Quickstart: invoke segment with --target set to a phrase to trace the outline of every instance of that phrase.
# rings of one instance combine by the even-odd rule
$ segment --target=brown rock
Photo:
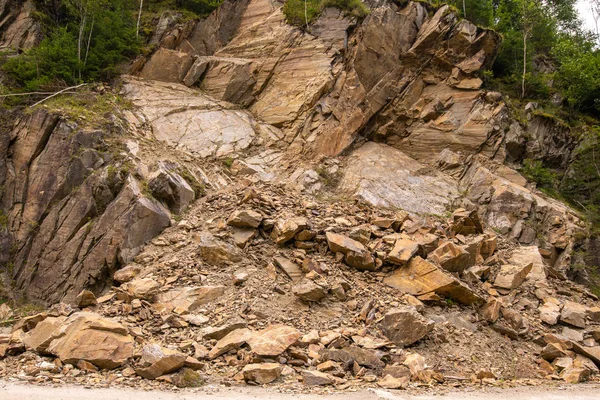
[[[273,325],[261,331],[254,333],[247,341],[253,353],[260,356],[273,357],[277,356],[284,352],[287,348],[294,344],[302,335],[299,331],[292,327],[283,325]]]
[[[76,365],[79,360],[84,360],[90,362],[100,368],[107,369],[112,369],[122,365],[125,361],[133,356],[133,338],[127,334],[127,329],[121,325],[109,319],[103,318],[96,314],[84,312],[80,312],[72,315],[65,321],[63,327],[58,331],[48,347],[47,352],[60,358],[62,362]]]
[[[376,383],[381,387],[388,389],[405,389],[408,385],[409,381],[408,377],[396,378],[390,375],[386,375],[380,380]]]
[[[290,279],[294,282],[298,282],[302,279],[303,275],[302,270],[297,264],[284,257],[277,256],[273,259],[276,265],[281,268]]]
[[[140,360],[142,367],[135,370],[137,374],[147,379],[155,379],[163,375],[176,371],[183,367],[188,355],[164,348],[156,344],[145,345],[142,351],[142,356]]]
[[[510,290],[519,287],[523,282],[526,278],[530,271],[532,270],[533,264],[529,264],[525,265],[503,265],[500,271],[496,277],[494,283],[495,286],[501,288]]]
[[[323,299],[327,296],[328,290],[326,287],[321,286],[309,279],[305,278],[293,286],[292,290],[294,295],[295,295],[302,300],[308,302],[317,302]]]
[[[551,362],[558,358],[567,356],[567,349],[565,345],[561,343],[548,343],[542,350],[540,355],[545,361]]]
[[[481,302],[483,300],[467,286],[435,265],[417,256],[412,259],[405,267],[397,269],[389,276],[384,279],[384,283],[403,292],[411,294],[415,296],[421,296],[435,294],[454,300],[462,304],[469,305]]]
[[[248,228],[255,229],[259,227],[263,219],[261,214],[255,211],[251,210],[243,210],[234,212],[226,224],[239,228]]]
[[[281,219],[277,220],[275,224],[271,233],[271,238],[277,245],[282,245],[289,241],[293,239],[296,234],[308,228],[308,221],[303,217],[296,217],[298,218],[286,219],[288,220]]]
[[[76,365],[76,366],[78,369],[90,372],[97,372],[98,370],[98,368],[94,365],[84,360],[79,360]]]
[[[351,362],[355,362],[360,365],[368,368],[375,369],[383,368],[385,364],[376,353],[370,350],[360,348],[358,347],[351,346],[341,349],[324,349],[320,351],[323,360],[331,360],[345,364]]]
[[[476,210],[470,211],[462,209],[456,209],[453,214],[453,219],[452,223],[451,228],[455,233],[465,235],[478,234],[483,233],[483,227],[479,218],[479,216]]]
[[[451,242],[444,242],[437,249],[428,255],[428,260],[429,260],[439,265],[444,269],[450,272],[461,272],[472,265],[470,253]]]
[[[166,82],[173,82],[177,83],[182,82],[188,72],[194,61],[192,57],[189,54],[169,49],[162,47],[159,48],[145,65],[141,73],[141,77],[152,80],[156,80]]]
[[[249,364],[244,367],[242,371],[245,380],[255,382],[259,384],[266,384],[272,382],[278,378],[281,374],[282,370],[282,366],[277,363],[263,363],[259,364]]]
[[[500,318],[500,314],[502,306],[502,303],[498,299],[494,298],[490,298],[486,304],[480,310],[481,314],[485,320],[489,322],[494,323]]]
[[[173,289],[167,292],[162,293],[158,295],[156,301],[164,305],[168,311],[177,308],[179,308],[188,312],[195,310],[201,306],[209,303],[220,297],[225,293],[225,286],[202,286],[200,287],[186,287]]]
[[[561,303],[556,299],[552,297],[549,297],[545,299],[543,306],[542,304],[538,309],[540,314],[540,319],[544,322],[550,325],[556,325],[560,316],[561,312]]]
[[[375,260],[367,249],[361,243],[342,235],[330,232],[326,232],[326,237],[330,250],[335,253],[341,253],[345,255],[345,260],[348,265],[362,271],[367,270],[371,271],[376,269]]]
[[[379,326],[385,336],[398,346],[403,347],[409,346],[414,343],[420,340],[433,330],[434,322],[423,317],[414,307],[408,306],[394,309],[387,312]]]
[[[135,279],[123,285],[123,287],[131,297],[138,299],[147,300],[152,300],[159,290],[161,286],[159,283],[152,279],[148,278],[144,278],[142,279]]]
[[[233,233],[233,240],[237,247],[244,249],[256,235],[256,231],[254,230],[242,229],[234,228]]]
[[[404,265],[408,263],[412,257],[416,255],[419,251],[419,244],[411,240],[407,239],[398,239],[395,243],[393,248],[386,257],[386,261],[390,263],[400,265]]]
[[[586,326],[587,307],[583,305],[570,301],[566,301],[562,309],[560,316],[561,321],[570,325],[580,328],[585,328]]]
[[[309,386],[320,386],[331,385],[336,383],[336,378],[326,373],[317,371],[310,371],[306,370],[302,371],[302,375],[304,383]]]
[[[42,355],[48,354],[47,351],[48,347],[55,336],[59,328],[63,326],[66,317],[62,316],[57,317],[49,317],[40,322],[32,329],[25,333],[23,337],[23,342],[27,350],[32,350]]]
[[[242,258],[237,248],[218,239],[209,232],[202,232],[195,238],[198,243],[198,252],[201,258],[207,263],[216,265],[228,262],[239,262]]]
[[[246,328],[242,329],[239,329],[232,332],[217,342],[210,351],[208,356],[211,360],[219,356],[232,350],[240,348],[243,345],[253,336],[253,332]]]
[[[120,283],[124,283],[128,282],[132,280],[141,273],[142,269],[140,266],[134,265],[129,265],[116,271],[113,276],[113,280]]]
[[[98,304],[97,300],[95,296],[91,291],[87,290],[84,290],[76,297],[75,302],[79,308],[83,308],[96,305]]]

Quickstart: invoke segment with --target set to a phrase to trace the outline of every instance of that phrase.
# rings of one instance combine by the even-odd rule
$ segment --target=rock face
[[[97,294],[109,285],[112,273],[120,266],[133,260],[145,243],[171,224],[168,211],[155,200],[144,196],[138,180],[119,171],[119,167],[112,165],[103,159],[100,150],[106,147],[102,131],[82,128],[42,109],[17,121],[13,130],[9,133],[10,143],[0,156],[6,163],[0,163],[0,183],[3,187],[2,206],[8,217],[8,232],[15,251],[13,276],[17,289],[26,293],[31,300],[46,303],[64,300],[71,303],[84,287]]]
[[[21,51],[30,49],[40,41],[42,36],[42,31],[39,22],[34,16],[35,8],[35,2],[32,0],[0,0],[0,49],[8,49]]]

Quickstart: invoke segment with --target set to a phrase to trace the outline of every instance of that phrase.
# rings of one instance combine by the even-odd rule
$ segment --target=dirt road
[[[535,400],[597,400],[600,396],[600,385],[590,385],[568,386],[561,389],[533,387],[514,389],[485,389],[481,391],[454,391],[442,395],[438,394],[432,395],[425,394],[411,395],[401,391],[374,390],[370,389],[358,392],[329,395],[291,394],[283,394],[259,388],[238,388],[226,389],[210,386],[197,391],[181,391],[176,393],[155,391],[149,392],[118,389],[88,389],[73,386],[59,387],[38,386],[0,382],[0,400],[71,400],[75,399],[90,400],[218,400],[226,399],[245,400],[375,400]]]

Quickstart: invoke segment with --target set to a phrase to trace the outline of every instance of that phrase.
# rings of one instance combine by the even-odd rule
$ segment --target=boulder
[[[492,297],[487,302],[481,309],[480,312],[484,319],[489,322],[494,323],[500,318],[500,316],[502,305],[501,301],[497,299]]]
[[[255,332],[247,341],[248,344],[253,353],[259,356],[274,357],[279,355],[296,342],[302,335],[298,330],[292,327],[284,325],[272,325],[259,332]]]
[[[525,265],[503,265],[500,270],[494,281],[494,286],[505,289],[510,290],[514,289],[518,287],[523,283],[527,276],[532,270],[533,264],[530,263]]]
[[[576,303],[571,301],[566,301],[562,309],[560,316],[560,321],[573,326],[580,328],[585,328],[586,326],[587,307],[581,304]]]
[[[415,296],[422,296],[434,294],[445,297],[466,305],[470,305],[482,302],[481,298],[467,286],[454,277],[433,264],[416,255],[405,267],[396,270],[390,275],[384,279],[384,283],[403,292],[411,294]]]
[[[465,250],[451,242],[444,242],[436,250],[429,254],[427,259],[439,265],[444,269],[450,272],[461,272],[470,267],[474,264],[471,256],[468,251]]]
[[[342,363],[347,364],[350,362],[355,362],[360,365],[368,368],[375,369],[383,368],[385,364],[381,359],[381,354],[370,350],[352,346],[351,346],[340,349],[324,349],[320,351],[321,358],[325,360],[331,360]]]
[[[390,375],[386,375],[377,382],[378,386],[382,387],[386,389],[403,389],[407,387],[409,383],[409,378],[406,377],[396,378]]]
[[[75,298],[75,303],[79,308],[83,308],[96,305],[98,304],[98,302],[93,292],[92,292],[88,290],[84,290]]]
[[[194,238],[198,243],[198,253],[204,262],[215,265],[231,262],[239,262],[242,258],[239,250],[235,247],[217,238],[209,232],[205,231],[194,237]]]
[[[204,328],[201,332],[204,339],[214,339],[219,340],[235,330],[242,329],[247,327],[247,323],[242,321],[237,321],[233,322],[227,323],[218,327],[208,327]]]
[[[303,217],[296,217],[298,218],[284,219],[278,219],[275,223],[273,229],[271,233],[271,238],[277,245],[282,245],[289,241],[293,239],[296,234],[308,228],[308,221]]]
[[[293,286],[292,290],[293,294],[302,300],[308,302],[317,302],[323,299],[327,296],[328,290],[326,287],[321,286],[309,279],[305,278]]]
[[[387,262],[398,265],[404,265],[408,263],[412,257],[413,257],[418,253],[420,248],[419,244],[411,240],[403,238],[399,238],[401,239],[397,239],[392,250],[388,254],[386,258]]]
[[[150,278],[144,278],[140,279],[135,279],[122,286],[132,298],[146,300],[152,300],[156,295],[161,287],[159,283],[154,280]]]
[[[479,218],[479,216],[476,210],[469,211],[460,208],[454,211],[452,218],[451,230],[458,234],[466,235],[479,234],[483,233],[483,227]]]
[[[142,355],[140,361],[141,367],[135,370],[137,374],[147,379],[155,379],[161,376],[178,370],[184,366],[187,356],[185,354],[172,350],[164,348],[156,344],[148,344],[142,350]]]
[[[242,370],[243,375],[245,380],[255,382],[259,384],[265,384],[270,383],[277,379],[281,374],[282,370],[282,366],[277,363],[258,363],[256,364],[249,364],[245,366]]]
[[[433,330],[434,322],[425,318],[412,306],[404,306],[404,307],[393,309],[387,312],[384,317],[379,326],[386,337],[398,346],[403,347],[407,347],[420,340]]]
[[[167,310],[171,310],[178,308],[187,312],[193,311],[203,305],[207,304],[220,297],[225,293],[225,286],[202,286],[200,287],[188,287],[176,288],[160,294],[156,297],[156,302],[165,306]]]
[[[149,61],[145,64],[140,76],[146,79],[167,82],[173,82],[178,83],[183,81],[194,61],[190,54],[168,49],[160,46],[157,51],[152,56]]]
[[[148,187],[154,197],[159,200],[165,203],[170,210],[176,214],[181,214],[195,198],[195,191],[183,177],[176,172],[179,166],[175,163],[161,162],[158,163],[156,171],[152,172],[148,178]]]
[[[34,351],[41,355],[48,354],[47,349],[53,339],[59,328],[62,327],[66,319],[63,315],[58,317],[49,317],[40,322],[32,329],[25,333],[23,337],[23,342],[26,349]]]
[[[302,377],[305,384],[309,386],[320,386],[331,385],[336,383],[336,378],[329,374],[323,372],[317,371],[312,371],[306,370],[302,372]]]
[[[371,254],[362,243],[359,242],[342,235],[331,232],[327,232],[326,237],[330,250],[335,253],[341,253],[345,255],[345,260],[348,265],[360,270],[375,270],[376,266],[375,261]]]
[[[128,265],[123,268],[116,271],[113,276],[113,280],[119,283],[124,283],[128,282],[132,280],[141,273],[142,269],[140,266],[134,265]]]
[[[255,230],[235,228],[234,227],[232,236],[235,244],[238,248],[244,249],[256,235],[256,231]]]
[[[255,229],[259,227],[263,219],[261,214],[255,211],[251,210],[241,210],[233,213],[229,219],[227,223],[228,225],[239,228],[248,228]]]
[[[294,282],[298,282],[302,279],[303,275],[302,270],[297,264],[284,257],[278,256],[273,259],[276,265],[281,268],[290,279]]]
[[[219,356],[232,350],[238,349],[243,345],[253,336],[253,332],[246,328],[242,328],[234,331],[228,334],[217,342],[210,351],[208,356],[211,360]]]
[[[72,315],[65,321],[63,325],[55,334],[47,349],[48,353],[55,355],[65,363],[76,365],[79,360],[87,361],[100,368],[111,369],[118,367],[133,356],[133,338],[127,333],[127,329],[118,323],[93,313],[81,312]]]
[[[538,308],[540,315],[540,320],[550,325],[557,325],[558,321],[561,314],[561,305],[560,301],[553,297],[549,297],[544,300],[544,304]]]

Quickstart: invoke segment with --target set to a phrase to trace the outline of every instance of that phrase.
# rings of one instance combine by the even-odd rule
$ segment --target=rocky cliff
[[[330,7],[305,31],[286,24],[278,1],[227,1],[205,20],[180,23],[171,12],[161,16],[151,41],[156,51],[135,61],[117,89],[128,103],[104,115],[98,123],[66,117],[46,106],[20,117],[0,140],[0,182],[6,226],[0,239],[11,252],[4,260],[16,290],[33,301],[56,307],[20,324],[0,348],[13,355],[26,349],[93,372],[98,368],[122,368],[123,377],[163,378],[178,383],[182,375],[167,375],[181,368],[201,369],[205,359],[210,373],[263,384],[279,378],[316,385],[376,382],[385,387],[405,387],[408,381],[439,382],[455,374],[485,378],[533,378],[555,374],[571,382],[587,379],[600,363],[597,296],[567,280],[573,254],[585,236],[586,226],[574,210],[540,192],[516,170],[525,157],[567,169],[575,143],[566,127],[531,110],[527,124],[514,120],[500,93],[483,90],[480,72],[494,61],[500,36],[458,18],[448,6],[436,8],[420,2],[373,2],[370,14],[360,22]],[[86,329],[115,346],[113,355],[85,343]],[[120,325],[86,312],[76,312],[66,303],[119,320]],[[162,348],[154,342],[177,344],[177,351]],[[416,343],[420,354],[401,350]],[[458,358],[439,356],[440,346],[450,353]],[[24,367],[14,362],[10,371]]]

